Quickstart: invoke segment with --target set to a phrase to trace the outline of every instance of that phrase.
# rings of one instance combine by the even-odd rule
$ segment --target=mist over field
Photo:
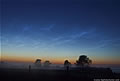
[[[36,69],[47,70],[45,69],[54,70],[58,70],[56,69],[61,70],[65,70],[64,65],[65,64],[52,64],[48,67],[44,67],[43,63],[41,67],[37,66],[33,63],[14,63],[16,62],[13,63],[7,62],[3,64],[0,63],[0,68],[13,69],[24,69],[28,70],[29,69],[29,65],[31,65],[31,69]],[[111,68],[113,72],[118,73],[120,73],[120,65],[118,64],[119,65],[111,64],[94,64],[90,65],[90,67],[103,68]],[[75,68],[77,66],[74,64],[72,64],[71,68]]]

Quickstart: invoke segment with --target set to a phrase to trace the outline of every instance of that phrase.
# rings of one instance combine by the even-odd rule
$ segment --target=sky
[[[80,55],[86,55],[91,59],[92,59],[94,64],[120,64],[120,9],[120,1],[118,0],[1,0],[0,17],[1,31],[0,35],[1,43],[1,56],[3,61],[7,61],[28,62],[33,62],[38,58],[42,59],[42,61],[47,60],[49,60],[54,63],[63,63],[65,59],[67,59],[73,63],[77,60]]]

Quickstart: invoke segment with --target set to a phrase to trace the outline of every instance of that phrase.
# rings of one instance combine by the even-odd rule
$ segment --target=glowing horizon
[[[2,61],[7,62],[21,62],[26,63],[31,62],[29,63],[34,63],[36,59],[41,59],[42,61],[42,63],[47,60],[48,60],[53,64],[64,64],[64,61],[67,60],[69,60],[73,65],[76,61],[77,59],[78,61],[78,56],[77,58],[73,57],[67,57],[69,58],[65,57],[27,57],[13,56],[3,56],[2,59]],[[106,59],[106,60],[102,58],[98,58],[94,59],[96,58],[92,59],[91,57],[92,62],[93,60],[92,64],[120,64],[120,62],[117,58],[117,60],[110,59]]]

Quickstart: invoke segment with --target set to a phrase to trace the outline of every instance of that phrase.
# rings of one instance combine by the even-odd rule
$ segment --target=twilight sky
[[[8,61],[33,61],[37,58],[40,58],[44,60],[49,60],[53,62],[54,63],[60,63],[67,59],[74,63],[75,61],[79,56],[84,54],[89,56],[93,61],[93,63],[103,63],[110,64],[108,63],[115,64],[120,64],[120,26],[120,2],[116,0],[2,0],[1,5],[1,30],[1,36],[0,38],[2,42],[1,43],[2,52],[1,52],[3,60]]]

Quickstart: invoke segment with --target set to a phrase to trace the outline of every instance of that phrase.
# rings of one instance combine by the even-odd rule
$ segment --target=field
[[[98,68],[73,68],[68,71],[65,69],[55,69],[57,70],[47,69],[42,70],[40,69],[30,69],[32,70],[26,69],[9,69],[1,68],[0,71],[0,81],[94,81],[94,79],[118,79],[120,76],[120,74],[119,73],[115,73],[111,72],[111,70],[107,68],[106,69],[104,68],[100,68],[102,69]]]

